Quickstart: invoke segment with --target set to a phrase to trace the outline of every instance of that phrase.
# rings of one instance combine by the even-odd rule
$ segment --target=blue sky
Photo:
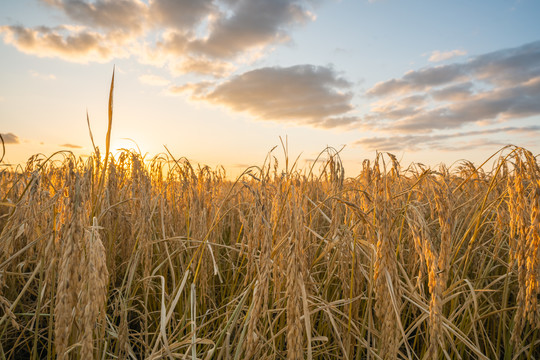
[[[6,162],[23,163],[30,155],[68,149],[80,155],[92,151],[84,114],[88,108],[96,142],[103,147],[106,124],[106,105],[112,67],[117,66],[113,139],[114,147],[133,147],[132,138],[150,156],[164,151],[164,144],[176,155],[214,166],[222,164],[234,175],[247,165],[260,164],[268,151],[287,135],[292,157],[302,153],[302,164],[308,162],[327,146],[344,147],[342,156],[349,175],[354,176],[363,159],[373,157],[376,151],[391,151],[406,163],[417,162],[433,165],[467,159],[479,163],[508,143],[523,146],[538,154],[540,147],[536,140],[540,134],[540,10],[539,1],[444,1],[226,0],[177,1],[101,0],[7,0],[0,3],[0,130],[7,142]]]

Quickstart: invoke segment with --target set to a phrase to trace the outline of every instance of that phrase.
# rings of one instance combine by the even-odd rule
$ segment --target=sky
[[[145,0],[4,0],[0,2],[0,131],[5,143],[4,163],[25,163],[30,156],[68,150],[78,155],[91,154],[92,146],[86,120],[87,110],[96,145],[104,150],[107,121],[107,105],[112,72],[115,67],[114,111],[112,149],[133,148],[150,158],[169,149],[174,156],[214,167],[222,164],[233,177],[251,165],[261,165],[270,149],[283,159],[280,138],[288,143],[289,158],[298,159],[301,167],[308,166],[327,146],[340,150],[347,176],[355,177],[364,159],[373,159],[377,151],[394,153],[404,166],[416,161],[433,167],[466,159],[478,165],[507,144],[521,146],[538,155],[540,148],[540,0],[438,0]]]

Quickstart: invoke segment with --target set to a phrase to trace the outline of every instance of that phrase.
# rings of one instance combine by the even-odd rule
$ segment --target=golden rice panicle
[[[270,209],[270,223],[272,227],[272,239],[273,245],[280,243],[289,236],[288,231],[291,227],[291,216],[286,216],[284,213],[286,209],[286,206],[290,199],[287,193],[286,181],[278,177],[275,180],[275,185],[272,198],[272,205]],[[272,272],[273,288],[276,289],[273,293],[269,303],[275,303],[280,300],[280,292],[286,285],[286,278],[283,276],[284,272],[288,265],[286,262],[286,251],[280,251],[275,257],[272,262]]]
[[[511,214],[510,225],[510,264],[517,267],[518,292],[516,300],[517,309],[514,318],[514,327],[511,339],[516,343],[520,341],[521,334],[527,322],[534,327],[539,327],[540,317],[537,300],[540,290],[539,282],[540,278],[540,236],[540,170],[535,158],[531,153],[524,149],[516,149],[514,175],[508,178],[508,206]]]
[[[108,274],[105,251],[98,230],[96,218],[89,230],[85,230],[83,225],[86,221],[87,212],[85,208],[84,194],[88,194],[87,190],[90,179],[86,177],[82,179],[79,174],[70,171],[71,175],[67,178],[72,184],[69,188],[70,206],[67,210],[65,216],[70,218],[66,222],[67,230],[61,240],[61,255],[58,267],[58,281],[55,308],[55,338],[56,352],[59,359],[67,358],[68,347],[77,343],[81,344],[80,354],[83,359],[93,358],[93,333],[97,323],[99,314],[104,316],[107,293]]]
[[[132,216],[131,220],[132,228],[132,233],[131,237],[137,241],[142,252],[143,277],[150,277],[153,264],[153,260],[154,248],[151,243],[152,241],[152,210],[153,206],[151,197],[152,193],[151,184],[147,171],[142,160],[138,154],[132,153],[131,158],[132,173],[131,174],[131,195],[133,200],[131,203]]]
[[[432,358],[437,358],[438,354],[436,345],[437,343],[444,347],[444,342],[442,328],[442,316],[443,293],[446,289],[450,268],[450,261],[452,254],[452,230],[454,221],[452,212],[453,208],[452,197],[452,193],[447,182],[449,177],[448,172],[444,171],[445,176],[434,189],[435,195],[434,197],[438,220],[440,237],[439,248],[435,250],[432,268],[430,271],[430,281],[434,276],[433,283],[429,284],[432,297],[430,303],[430,321],[432,325],[432,329],[430,351]],[[428,248],[424,251],[431,251]]]
[[[104,208],[108,209],[101,218],[101,225],[110,230],[109,235],[102,239],[103,246],[107,249],[109,254],[107,267],[110,272],[110,274],[113,278],[117,270],[116,268],[115,259],[118,255],[119,245],[123,246],[125,248],[129,246],[126,241],[122,241],[123,244],[117,244],[113,239],[119,235],[122,230],[122,225],[126,225],[120,215],[121,211],[118,204],[119,204],[122,198],[121,194],[122,188],[121,180],[117,164],[114,158],[111,158],[108,167],[104,198]]]
[[[56,292],[55,307],[55,344],[57,357],[61,360],[66,358],[67,349],[70,344],[70,339],[72,334],[75,311],[78,305],[78,298],[80,291],[83,278],[83,270],[81,260],[82,251],[81,246],[83,242],[84,232],[83,224],[84,220],[84,211],[81,196],[80,179],[77,175],[73,185],[69,189],[71,197],[71,207],[65,215],[70,220],[66,221],[67,230],[61,240],[61,253],[60,262],[58,266],[58,283]]]
[[[449,184],[447,183],[448,175],[446,175],[444,179],[441,179],[441,183],[435,189],[435,206],[436,208],[440,231],[440,243],[437,262],[439,274],[439,279],[443,287],[443,291],[445,290],[450,266],[450,261],[452,254],[452,231],[454,220],[452,210],[453,212],[452,193]]]
[[[499,203],[496,209],[496,218],[494,230],[496,250],[500,249],[502,244],[506,244],[508,239],[508,232],[509,224],[511,224],[511,211],[509,211],[509,205],[508,194],[505,200],[505,193],[509,194],[512,190],[508,188],[508,180],[510,177],[509,173],[508,162],[503,159],[500,159],[498,165],[501,169],[499,176],[499,180],[502,185],[497,188],[503,201]],[[498,251],[493,252],[498,254]]]
[[[248,331],[245,356],[248,358],[252,356],[256,350],[259,337],[257,327],[260,320],[265,316],[268,305],[269,290],[272,265],[271,257],[272,247],[272,235],[270,225],[268,222],[266,207],[262,206],[258,210],[262,213],[257,215],[258,221],[252,220],[257,227],[251,236],[255,236],[260,239],[260,253],[258,257],[258,266],[259,270],[257,274],[257,278],[253,293],[253,301],[251,315],[248,321]],[[268,197],[263,198],[268,200]],[[265,204],[268,206],[271,204]]]
[[[372,239],[375,243],[376,250],[374,268],[374,288],[376,297],[375,312],[380,324],[380,340],[379,348],[380,356],[384,359],[393,359],[397,357],[398,343],[398,321],[396,313],[400,310],[400,300],[396,252],[397,238],[395,227],[392,227],[394,217],[392,213],[393,205],[390,193],[389,175],[380,173],[378,156],[374,165],[373,204]]]
[[[194,240],[204,241],[204,245],[197,257],[198,261],[193,263],[197,268],[197,290],[200,295],[202,310],[207,305],[207,301],[211,296],[215,283],[220,277],[217,272],[217,268],[213,266],[214,261],[213,248],[209,245],[219,241],[216,235],[219,228],[219,223],[217,220],[219,216],[219,205],[226,200],[217,198],[217,192],[214,185],[213,172],[208,166],[197,169],[197,181],[192,194],[196,206],[190,205],[192,234]]]
[[[526,298],[527,300],[526,305],[527,319],[531,325],[540,328],[540,308],[538,305],[538,296],[540,293],[540,183],[537,183],[537,188],[535,192],[533,203],[533,208],[531,212],[531,217],[530,226],[527,233],[527,278]]]
[[[527,267],[526,310],[529,323],[534,327],[540,328],[540,308],[538,305],[538,298],[540,294],[540,168],[534,156],[530,152],[526,151],[529,166],[530,206],[530,217],[529,226],[527,230]]]
[[[43,216],[35,216],[43,210],[43,203],[39,201],[43,199],[43,193],[40,182],[43,176],[38,170],[31,171],[20,174],[17,182],[21,184],[21,188],[14,185],[10,190],[11,196],[7,202],[8,206],[1,206],[2,210],[7,210],[3,217],[7,222],[3,227],[1,232],[0,251],[0,259],[6,259],[11,257],[17,250],[22,248],[27,244],[34,240],[36,236],[36,229],[38,221],[43,222]],[[30,247],[27,252],[29,259],[34,253],[34,247]],[[22,188],[23,183],[27,183],[26,187]]]
[[[118,353],[120,359],[126,359],[129,349],[129,337],[128,314],[127,303],[126,299],[121,296],[116,296],[114,304],[114,313],[117,318],[119,318],[119,324],[117,328],[117,335],[118,333],[117,342]]]
[[[286,257],[286,262],[287,266],[286,273],[287,321],[287,360],[298,360],[304,358],[303,347],[303,334],[301,320],[302,302],[301,297],[303,284],[302,261],[303,240],[304,230],[303,232],[302,196],[292,183],[290,189],[291,192],[289,206],[289,216],[291,216],[291,230],[289,236],[289,242]]]
[[[242,228],[242,235],[243,233],[242,242],[243,242],[241,250],[247,261],[246,269],[247,267],[246,276],[244,282],[244,287],[257,276],[257,253],[261,247],[259,245],[260,237],[258,233],[261,227],[262,218],[256,215],[254,210],[246,212],[244,209],[239,209],[238,214]],[[257,200],[250,197],[253,194],[248,194],[248,201],[257,203]]]
[[[244,284],[245,286],[250,281],[255,281],[253,288],[253,295],[250,313],[248,320],[247,340],[245,343],[245,357],[249,358],[255,349],[257,339],[256,328],[258,321],[260,304],[261,300],[259,296],[261,292],[255,269],[257,268],[257,249],[258,251],[257,241],[259,238],[259,231],[261,219],[260,217],[252,215],[253,211],[249,211],[247,219],[242,208],[238,213],[240,221],[242,225],[243,241],[241,251],[245,251],[244,255],[247,259],[247,269]]]
[[[428,358],[433,359],[438,359],[439,345],[444,345],[442,326],[442,294],[444,286],[443,280],[444,276],[438,266],[440,257],[433,245],[432,239],[429,238],[429,233],[420,206],[416,205],[410,205],[408,211],[407,217],[409,226],[412,234],[416,251],[421,260],[421,267],[425,264],[428,276],[428,286],[431,297],[429,305],[429,343],[427,351]]]
[[[100,314],[102,323],[105,316],[107,298],[108,274],[105,251],[99,233],[99,228],[96,217],[93,217],[93,224],[90,229],[85,231],[84,243],[85,249],[85,253],[83,275],[86,280],[82,288],[80,300],[80,308],[82,311],[82,338],[81,359],[89,359],[93,358],[93,352],[94,348],[93,343],[94,338],[93,334],[100,320]]]

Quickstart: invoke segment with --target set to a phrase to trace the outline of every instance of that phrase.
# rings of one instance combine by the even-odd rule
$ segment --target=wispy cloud
[[[29,73],[31,76],[37,78],[45,80],[55,80],[56,78],[57,77],[53,74],[43,74],[36,72],[38,71],[30,70]]]
[[[354,146],[361,146],[369,150],[390,151],[401,151],[405,150],[414,151],[434,149],[443,150],[460,150],[481,147],[505,146],[509,143],[486,136],[501,134],[511,135],[515,134],[528,135],[534,134],[536,136],[540,135],[540,126],[525,126],[523,127],[507,127],[483,130],[437,134],[423,134],[419,135],[415,134],[399,135],[376,137],[367,137],[353,143]],[[467,140],[463,138],[473,138]]]
[[[225,77],[232,73],[236,67],[231,63],[226,61],[214,60],[203,57],[194,57],[188,56],[181,63],[171,66],[172,73],[177,75],[191,73],[191,74],[208,75],[215,77]]]
[[[77,28],[64,26],[54,28],[42,26],[34,28],[27,28],[17,25],[13,26],[0,26],[0,33],[6,43],[14,45],[19,51],[40,57],[56,57],[75,62],[81,62],[85,63],[90,61],[101,62],[105,62],[115,57],[119,57],[123,54],[119,51],[114,51],[115,48],[114,39],[109,39],[105,36],[96,32],[84,30],[84,28],[78,27]]]
[[[193,99],[205,101],[215,104],[223,105],[237,112],[246,112],[259,119],[309,125],[316,127],[329,128],[348,126],[359,120],[350,113],[353,108],[352,101],[351,83],[336,73],[332,68],[308,65],[298,65],[290,67],[266,67],[244,73],[229,80],[216,85],[210,83],[190,84],[170,89],[174,92],[191,91]]]
[[[364,117],[380,129],[395,132],[430,132],[436,129],[448,129],[457,128],[470,123],[492,123],[540,115],[540,41],[514,48],[506,49],[478,56],[466,62],[426,68],[408,72],[401,78],[380,82],[367,91],[366,96],[380,99],[372,103],[372,111]],[[406,100],[414,97],[425,99],[424,103],[408,104]],[[377,106],[381,102],[395,105],[385,107]]]
[[[5,144],[19,144],[20,142],[20,140],[18,136],[12,133],[2,133],[1,135],[3,140]]]
[[[169,94],[174,95],[180,94],[189,93],[192,99],[200,99],[208,93],[212,88],[216,86],[216,83],[209,81],[203,81],[195,83],[189,83],[182,85],[169,87],[168,92]]]
[[[401,79],[393,79],[386,81],[377,83],[375,86],[368,90],[367,95],[378,97],[383,96],[409,94],[416,91],[424,91],[432,87],[444,85],[456,81],[468,78],[465,71],[466,67],[458,63],[449,65],[425,68],[417,71],[409,71]]]
[[[455,57],[462,56],[466,55],[468,53],[466,51],[457,49],[456,50],[446,51],[442,51],[436,50],[431,53],[429,59],[428,57],[428,61],[433,62],[439,62],[447,60]]]
[[[84,147],[78,145],[67,143],[65,144],[61,144],[60,146],[62,147],[74,149],[80,149]]]

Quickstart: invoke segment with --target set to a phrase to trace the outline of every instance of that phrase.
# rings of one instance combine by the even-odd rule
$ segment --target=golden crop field
[[[465,161],[451,169],[443,167],[433,170],[415,164],[403,169],[391,154],[381,154],[364,162],[362,172],[346,179],[338,153],[329,147],[315,168],[300,169],[286,157],[280,164],[272,152],[261,166],[248,168],[236,181],[226,180],[223,171],[193,166],[186,160],[164,155],[146,161],[140,154],[126,151],[104,163],[99,154],[83,159],[64,153],[51,159],[35,156],[22,169],[3,169],[0,174],[0,359],[349,359],[537,359],[540,355],[538,294],[540,269],[540,170],[537,159],[524,148],[507,148],[498,153],[493,169],[488,172]]]

